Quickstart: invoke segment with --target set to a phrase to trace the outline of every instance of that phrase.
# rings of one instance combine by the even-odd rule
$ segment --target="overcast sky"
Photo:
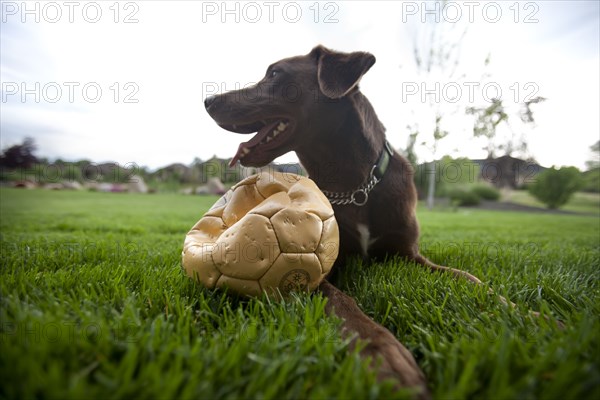
[[[427,145],[417,147],[420,162],[445,155],[485,158],[484,143],[472,138],[472,121],[461,111],[467,106],[482,106],[498,87],[510,113],[512,133],[525,135],[529,144],[529,155],[544,165],[574,165],[582,169],[590,156],[589,147],[600,138],[599,1],[480,2],[455,2],[437,12],[433,3],[356,1],[318,2],[228,2],[225,10],[221,2],[166,1],[106,2],[26,2],[1,1],[0,69],[2,86],[0,120],[2,148],[21,142],[24,137],[33,137],[39,146],[38,155],[55,159],[130,162],[154,168],[175,162],[190,163],[196,158],[233,157],[240,141],[249,139],[220,129],[203,109],[203,98],[215,87],[228,91],[260,80],[269,64],[283,57],[307,53],[317,44],[344,51],[370,51],[378,60],[361,82],[361,90],[370,99],[387,130],[388,139],[395,148],[404,148],[409,134],[408,125],[420,127],[419,143],[432,141],[432,111],[437,108],[446,114],[444,127],[450,132],[433,155]],[[437,22],[460,30],[469,25],[461,47],[459,71],[466,76],[449,79],[444,73],[430,76],[417,73],[411,46]],[[533,108],[537,126],[520,125],[517,113],[518,104],[537,95],[549,99]],[[439,85],[440,105],[432,105],[429,97],[422,101],[422,89],[434,90]],[[472,100],[466,82],[475,82]],[[278,161],[295,161],[295,155],[288,154]],[[489,53],[491,61],[486,70],[482,64]],[[512,134],[506,127],[499,134]],[[455,100],[457,87],[463,90]],[[483,72],[490,76],[480,80]]]

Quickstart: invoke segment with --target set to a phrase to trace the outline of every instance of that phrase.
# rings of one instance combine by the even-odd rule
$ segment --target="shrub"
[[[582,179],[580,171],[574,167],[565,167],[558,169],[552,167],[539,175],[537,181],[530,185],[529,192],[536,198],[545,204],[549,209],[555,209],[567,203],[570,198],[582,185]]]
[[[491,186],[483,184],[476,184],[470,190],[484,200],[497,201],[500,199],[501,194],[499,190]]]
[[[466,188],[457,188],[448,189],[448,195],[452,203],[456,206],[475,206],[479,204],[481,199],[475,192]]]

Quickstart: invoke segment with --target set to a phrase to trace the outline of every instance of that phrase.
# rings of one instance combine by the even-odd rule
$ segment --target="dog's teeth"
[[[250,150],[247,148],[243,148],[242,151],[243,154],[241,155],[244,156],[250,153]]]
[[[267,136],[266,141],[267,144],[269,142],[273,139],[269,136]]]
[[[273,134],[273,137],[275,137],[281,133],[280,131],[276,130],[274,130],[272,134]]]
[[[281,122],[280,122],[277,128],[279,131],[283,131],[287,127],[287,123]]]

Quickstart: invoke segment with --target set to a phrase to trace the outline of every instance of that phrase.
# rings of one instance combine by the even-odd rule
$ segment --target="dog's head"
[[[309,54],[284,59],[270,65],[261,81],[250,87],[206,98],[205,105],[207,111],[220,127],[236,133],[247,134],[257,132],[251,140],[240,144],[236,154],[230,162],[233,166],[239,159],[243,165],[259,167],[267,164],[283,154],[311,144],[316,137],[324,134],[336,124],[335,114],[339,112],[340,107],[334,107],[358,89],[358,84],[361,78],[375,62],[375,56],[364,52],[343,53],[330,50],[322,46],[316,46]]]

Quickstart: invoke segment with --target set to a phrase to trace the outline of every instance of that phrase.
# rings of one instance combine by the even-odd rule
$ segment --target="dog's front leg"
[[[343,336],[351,335],[355,337],[350,345],[355,346],[357,337],[365,341],[366,345],[361,352],[361,357],[370,357],[372,364],[377,370],[379,380],[390,379],[398,381],[400,387],[416,389],[416,398],[427,399],[431,397],[426,385],[425,376],[410,353],[394,336],[390,331],[375,322],[362,312],[354,300],[325,280],[318,288],[328,300],[325,309],[328,315],[334,315],[343,320]]]

